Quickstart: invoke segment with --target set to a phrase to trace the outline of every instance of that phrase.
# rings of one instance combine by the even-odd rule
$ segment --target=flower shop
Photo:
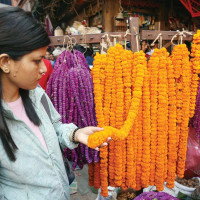
[[[107,198],[114,188],[121,188],[123,192],[134,188],[135,199],[174,199],[181,198],[180,195],[199,195],[199,163],[199,102],[198,88],[199,84],[200,56],[199,52],[200,46],[200,30],[195,33],[181,31],[173,32],[161,31],[156,37],[162,44],[162,40],[168,40],[174,44],[171,54],[163,47],[155,49],[148,62],[143,51],[139,50],[138,28],[133,26],[132,33],[120,33],[132,40],[136,51],[128,50],[120,44],[108,47],[107,53],[101,54],[97,53],[94,58],[94,65],[90,72],[82,54],[76,50],[66,50],[59,56],[53,73],[48,83],[47,93],[62,117],[63,122],[68,123],[72,122],[80,127],[91,126],[97,126],[104,127],[104,131],[95,134],[89,137],[88,147],[81,145],[75,150],[66,150],[66,157],[73,162],[74,166],[88,164],[89,182],[90,186],[101,190],[101,196]],[[100,42],[105,38],[114,41],[113,32],[106,35],[86,35],[87,43]],[[100,148],[100,153],[92,149],[107,141],[108,136],[113,138],[108,147]],[[55,37],[51,38],[55,44],[70,41],[70,37]],[[186,165],[191,169],[194,175],[188,180],[185,173]],[[192,48],[190,53],[183,40],[192,40]],[[140,37],[155,37],[150,31],[140,33]],[[144,191],[141,196],[136,197],[137,191]],[[76,40],[82,42],[81,36],[74,36]],[[130,21],[138,20],[138,18],[131,18]],[[126,194],[133,195],[133,191]],[[187,152],[191,157],[186,157]]]
[[[39,8],[42,13],[44,9],[52,11],[45,15],[46,28],[50,35],[53,34],[49,22],[49,15],[55,15],[56,8],[60,8],[64,4],[71,8],[74,14],[70,11],[66,16],[62,8],[58,14],[61,22],[68,17],[74,22],[74,16],[79,17],[82,13],[85,17],[96,16],[96,21],[93,29],[87,29],[82,22],[77,27],[84,26],[83,30],[73,27],[66,27],[65,23],[60,29],[54,30],[54,36],[50,36],[52,46],[61,46],[65,49],[56,60],[55,66],[48,83],[46,91],[56,109],[60,113],[63,123],[75,123],[78,127],[95,126],[104,127],[103,131],[95,133],[88,138],[88,146],[80,144],[75,150],[65,149],[65,158],[73,162],[73,170],[77,165],[81,168],[88,164],[89,186],[100,191],[96,200],[105,199],[124,199],[147,200],[188,199],[195,200],[200,199],[200,86],[199,82],[200,66],[200,30],[196,30],[199,25],[195,18],[200,16],[200,3],[196,0],[171,0],[169,8],[168,27],[163,12],[167,12],[163,7],[159,11],[159,7],[163,1],[156,0],[152,1],[117,1],[117,6],[111,1],[98,1],[94,4],[86,1],[77,1],[77,6],[71,1],[64,0],[62,1],[52,1],[41,8],[39,3],[33,7],[33,13],[40,18]],[[98,46],[99,50],[94,57],[93,66],[90,70],[84,55],[73,47],[77,44],[81,44]],[[175,17],[175,6],[180,4],[191,13],[191,23],[181,25],[180,21]],[[151,41],[153,48],[158,41],[158,47],[153,49],[152,54],[147,58],[145,53],[141,49],[141,41]],[[108,136],[112,138],[110,144],[97,151],[93,149],[107,141]],[[58,24],[55,18],[50,17],[54,29]],[[106,10],[106,6],[113,6],[117,13]],[[103,24],[103,16],[109,18]],[[148,7],[148,12],[139,7]],[[190,43],[190,48],[186,45],[186,41]]]

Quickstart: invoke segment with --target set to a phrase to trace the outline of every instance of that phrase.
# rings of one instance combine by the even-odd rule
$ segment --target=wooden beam
[[[112,36],[117,35],[115,36],[121,35],[121,37],[117,37],[117,40],[120,41],[124,41],[124,35],[127,33],[123,32],[111,32],[107,33],[94,34],[78,35],[71,35],[69,36],[70,38],[72,37],[76,39],[76,43],[79,44],[87,44],[91,43],[93,44],[97,43],[101,43],[102,39],[102,38],[105,34],[109,34],[108,35],[112,43],[113,39],[114,41],[114,37]],[[50,36],[51,44],[49,45],[61,45],[62,47],[64,40],[64,38],[65,37],[65,43],[66,45],[68,41],[68,35],[65,36],[67,37],[64,36]],[[131,35],[127,36],[127,40],[130,40],[130,36]],[[106,37],[105,40],[106,42]]]
[[[144,40],[153,40],[157,37],[159,33],[162,33],[162,39],[165,40],[171,40],[173,36],[177,34],[177,32],[175,31],[161,31],[151,30],[153,31],[149,30],[142,30],[141,33],[141,39]],[[192,41],[193,36],[185,34],[187,36],[182,38],[184,39],[182,40],[191,41]],[[178,40],[178,37],[175,37],[174,40]],[[191,33],[194,34],[194,32]]]

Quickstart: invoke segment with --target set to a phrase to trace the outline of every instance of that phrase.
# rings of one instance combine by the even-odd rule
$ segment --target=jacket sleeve
[[[56,110],[53,105],[48,96],[45,94],[47,99],[51,115],[52,121],[52,123],[57,134],[60,144],[62,147],[63,148],[67,147],[68,148],[73,149],[77,147],[78,145],[71,142],[69,138],[72,131],[78,127],[72,123],[68,124],[64,124],[59,120],[61,120],[61,116],[60,115]]]
[[[5,196],[2,188],[0,184],[0,200],[8,200]]]

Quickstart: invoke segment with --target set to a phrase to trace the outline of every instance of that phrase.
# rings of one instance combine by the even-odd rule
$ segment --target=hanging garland
[[[196,130],[196,133],[197,137],[200,137],[200,99],[200,88],[198,75],[200,72],[200,54],[199,56],[200,48],[200,30],[198,30],[196,34],[193,37],[193,42],[191,52],[192,52],[191,54],[192,60],[191,58],[193,69],[192,67],[193,72],[192,76],[191,91],[192,91],[191,96],[191,101],[190,108],[191,106],[190,113],[190,117],[192,117],[193,116],[194,108],[195,106],[195,112],[194,116],[193,121],[193,125]],[[194,95],[197,89],[198,89],[198,93],[197,97]],[[195,97],[196,99],[196,106],[195,103]],[[198,87],[199,84],[199,89]]]
[[[171,57],[165,48],[159,49],[155,49],[148,63],[148,69],[145,56],[143,52],[131,52],[123,49],[121,45],[117,44],[116,46],[109,49],[107,55],[96,55],[92,71],[94,84],[94,93],[98,126],[104,127],[104,131],[89,136],[88,145],[92,148],[98,146],[107,140],[108,136],[113,138],[108,148],[102,150],[100,154],[101,194],[106,197],[108,193],[108,185],[125,189],[131,187],[137,190],[150,185],[156,185],[157,190],[163,190],[163,184],[166,180],[168,188],[173,188],[176,174],[180,177],[184,174],[187,142],[189,115],[191,110],[189,105],[193,102],[191,96],[196,94],[189,88],[194,84],[193,77],[196,72],[189,61],[189,54],[186,45],[175,45]]]
[[[93,126],[97,126],[96,120],[94,104],[93,95],[93,81],[90,72],[90,70],[82,53],[76,50],[75,49],[73,53],[69,51],[64,51],[59,57],[56,62],[54,70],[49,80],[47,88],[47,93],[56,109],[61,116],[62,123],[73,123],[79,127]],[[81,168],[83,168],[83,165],[87,163],[98,162],[99,160],[99,154],[97,151],[93,150],[82,144],[80,144],[78,148],[72,150],[68,149],[65,149],[65,156],[71,161],[73,161],[73,170],[77,165]],[[91,172],[95,168],[93,165],[89,165]],[[94,182],[91,178],[90,183]]]
[[[124,50],[121,45],[116,45],[116,47],[112,47],[108,50],[108,54],[106,56],[97,54],[95,58],[94,65],[92,71],[94,83],[94,93],[98,126],[106,125],[109,131],[116,135],[116,139],[109,144],[109,159],[107,159],[108,153],[108,149],[103,148],[99,150],[101,159],[100,165],[101,169],[100,168],[101,193],[103,196],[107,196],[107,190],[108,184],[115,187],[119,186],[125,189],[135,184],[136,172],[136,150],[134,154],[133,147],[134,141],[125,140],[127,132],[123,131],[126,135],[122,136],[123,141],[121,141],[119,130],[125,127],[124,130],[129,129],[130,131],[129,137],[134,139],[133,132],[134,132],[133,127],[134,117],[136,117],[139,104],[141,100],[142,87],[144,74],[147,69],[146,63],[146,59],[143,52],[137,53],[133,55],[131,51]],[[105,64],[104,59],[107,60],[107,66],[101,66]],[[132,71],[134,71],[133,75],[134,77],[130,76]],[[134,89],[131,87],[134,81]],[[123,150],[127,148],[127,153]],[[131,109],[133,113],[129,114]],[[103,118],[99,118],[98,116],[103,116]],[[142,148],[141,151],[140,156],[142,156]],[[97,137],[104,136],[102,134]],[[103,77],[100,74],[100,70]],[[109,165],[106,165],[108,161]],[[109,177],[107,176],[109,171]]]

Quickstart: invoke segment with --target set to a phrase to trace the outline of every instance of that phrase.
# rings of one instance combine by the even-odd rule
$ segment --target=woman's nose
[[[47,72],[47,68],[44,62],[45,61],[41,62],[40,74],[41,73],[46,73]]]

